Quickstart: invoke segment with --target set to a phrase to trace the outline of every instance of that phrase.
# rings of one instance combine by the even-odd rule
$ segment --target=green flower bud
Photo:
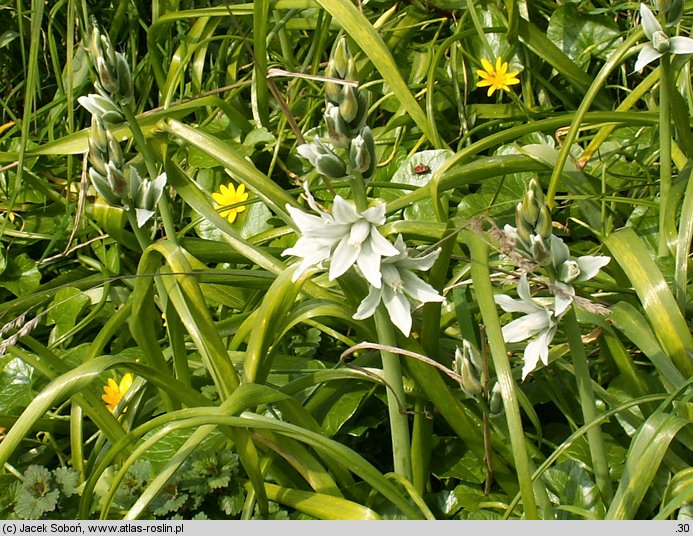
[[[541,237],[546,240],[551,236],[552,232],[552,220],[550,212],[547,205],[542,205],[539,213],[539,217],[535,225],[535,232]]]
[[[114,194],[112,187],[107,177],[98,172],[93,168],[89,168],[89,176],[92,184],[99,195],[111,206],[121,206],[121,201],[120,197]]]
[[[536,178],[531,178],[529,185],[529,189],[533,192],[533,196],[537,206],[541,206],[545,204],[544,194],[539,182]]]
[[[336,179],[341,178],[346,176],[347,172],[346,166],[342,159],[316,137],[314,143],[303,144],[297,148],[298,152],[312,164],[320,174]]]
[[[496,382],[493,387],[491,393],[489,401],[489,413],[491,417],[498,417],[504,414],[504,406],[501,392],[500,388],[500,384]]]
[[[535,198],[534,191],[530,189],[525,194],[522,201],[522,216],[524,220],[528,223],[533,226],[537,219],[539,215],[539,205],[535,202]]]
[[[455,373],[462,378],[458,380],[463,391],[470,397],[477,397],[482,391],[482,385],[477,377],[473,366],[469,358],[464,355],[458,348],[456,348],[453,366]]]
[[[353,139],[351,143],[349,156],[352,168],[359,172],[366,179],[370,178],[374,171],[377,163],[377,159],[375,149],[375,143],[370,128],[366,126],[362,129],[360,134]]]
[[[119,87],[116,74],[106,62],[103,57],[97,57],[95,66],[101,85],[106,92],[111,95],[116,94]]]
[[[345,122],[350,123],[356,118],[359,111],[359,102],[356,89],[352,86],[344,86],[341,91],[339,102],[339,110],[341,115]]]
[[[332,52],[332,58],[334,62],[333,66],[335,70],[335,76],[344,80],[346,77],[349,65],[349,61],[351,58],[351,54],[344,35],[338,39],[338,40]]]
[[[533,260],[540,266],[546,266],[552,263],[552,258],[550,249],[544,240],[539,235],[532,235],[530,238],[529,252]]]
[[[110,162],[107,165],[107,178],[113,194],[122,200],[127,196],[127,187],[128,185],[122,170],[117,168]]]
[[[118,86],[117,92],[120,98],[119,100],[120,104],[126,105],[131,101],[134,93],[134,87],[132,77],[131,77],[129,65],[122,54],[117,54],[117,60],[116,67]]]
[[[94,145],[94,150],[101,153],[107,153],[108,149],[108,140],[106,128],[100,120],[96,116],[92,115],[91,130],[89,142]]]
[[[123,169],[124,161],[122,151],[120,144],[113,135],[110,131],[107,132],[108,146],[108,153],[109,161],[115,168],[119,169]]]
[[[328,102],[324,116],[328,135],[334,147],[341,148],[345,148],[349,146],[349,129],[339,113],[339,108],[333,104]]]

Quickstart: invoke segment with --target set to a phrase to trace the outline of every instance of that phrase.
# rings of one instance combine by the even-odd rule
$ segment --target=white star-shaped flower
[[[296,280],[311,267],[323,268],[324,262],[329,261],[329,279],[333,280],[342,275],[355,263],[371,286],[381,288],[381,258],[398,255],[399,251],[377,230],[385,223],[385,204],[379,203],[361,212],[357,212],[351,204],[340,196],[336,196],[330,213],[320,210],[310,192],[306,189],[309,206],[320,216],[311,215],[287,204],[286,208],[299,228],[301,236],[294,246],[283,251],[281,255],[294,255],[303,259],[292,277]]]
[[[398,254],[383,259],[380,267],[383,285],[377,287],[373,284],[369,284],[369,293],[360,304],[353,318],[357,320],[368,318],[374,314],[378,305],[382,302],[385,306],[393,323],[405,336],[409,336],[412,324],[410,299],[421,303],[436,302],[443,302],[444,298],[430,285],[422,280],[411,271],[426,271],[430,269],[440,253],[440,249],[419,257],[411,258],[407,253],[406,245],[401,235],[398,235],[395,245]]]
[[[493,296],[496,302],[505,312],[521,312],[526,314],[510,322],[502,328],[503,337],[506,343],[511,343],[523,341],[531,337],[535,337],[525,348],[523,359],[522,379],[524,380],[529,373],[534,370],[540,360],[544,365],[548,365],[548,347],[556,332],[558,316],[555,311],[555,303],[552,299],[544,300],[532,298],[526,273],[520,277],[518,288],[519,301],[503,294]]]

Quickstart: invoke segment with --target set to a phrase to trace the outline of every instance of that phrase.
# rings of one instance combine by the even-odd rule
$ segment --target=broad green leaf
[[[49,343],[58,339],[64,334],[74,327],[77,319],[86,305],[90,302],[90,298],[74,287],[67,287],[61,289],[57,292],[49,310],[47,317],[47,323],[56,325],[49,339]]]
[[[0,287],[6,288],[16,296],[21,297],[31,293],[40,286],[41,275],[35,262],[26,253],[22,253],[13,258],[8,258],[5,269],[0,280]]]
[[[552,13],[546,33],[549,39],[582,69],[588,68],[592,55],[604,60],[622,41],[618,27],[607,15],[598,15],[580,12],[575,4],[567,4],[559,7]]]

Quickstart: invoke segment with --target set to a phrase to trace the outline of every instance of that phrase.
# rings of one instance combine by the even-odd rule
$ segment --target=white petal
[[[401,268],[413,270],[426,271],[431,268],[437,259],[441,251],[441,248],[424,255],[413,258],[411,257],[405,257],[397,264]]]
[[[561,238],[551,235],[551,249],[553,264],[554,267],[557,268],[567,260],[569,259],[570,253],[568,246],[564,242]]]
[[[506,312],[521,312],[529,314],[542,310],[532,301],[528,302],[520,300],[516,300],[507,295],[500,294],[494,296],[495,302]]]
[[[381,300],[381,290],[370,286],[368,295],[361,301],[356,312],[352,318],[358,320],[365,319],[371,317],[374,313]]]
[[[634,71],[641,71],[645,66],[654,61],[662,56],[662,54],[654,49],[651,44],[646,44],[640,51],[634,67]]]
[[[155,213],[154,211],[146,209],[140,208],[136,208],[135,210],[138,228],[141,228]]]
[[[396,293],[388,286],[384,286],[382,290],[382,299],[389,314],[390,318],[393,323],[405,336],[409,336],[412,324],[410,303],[404,295]]]
[[[523,357],[522,380],[526,378],[529,373],[533,371],[537,367],[541,354],[542,349],[535,339],[529,343],[525,349]]]
[[[446,299],[438,293],[432,286],[422,280],[412,273],[405,270],[401,270],[400,273],[404,286],[404,293],[414,299],[421,303],[436,302],[442,302]]]
[[[386,205],[383,203],[379,203],[361,213],[363,217],[370,222],[375,225],[382,225],[385,223],[385,219]]]
[[[693,54],[693,39],[681,36],[675,36],[670,38],[670,48],[669,52],[672,54]]]
[[[362,246],[356,262],[363,275],[366,279],[374,288],[381,288],[381,259],[380,255],[374,252],[371,246],[370,241],[366,241]]]
[[[533,303],[527,276],[526,274],[522,274],[519,280],[517,289],[519,297],[524,301],[528,303]]]
[[[555,284],[557,288],[557,292],[554,292],[555,300],[555,316],[560,317],[572,303],[575,293],[574,289],[571,285],[557,281]]]
[[[549,326],[549,317],[546,311],[540,311],[526,315],[514,320],[502,328],[502,332],[505,342],[510,343],[523,341]]]
[[[580,274],[577,279],[579,281],[585,281],[590,279],[597,275],[597,274],[602,267],[609,263],[611,258],[608,256],[582,256],[576,259],[576,260],[580,270]]]
[[[331,281],[345,273],[354,263],[358,258],[361,248],[351,245],[345,236],[339,243],[334,251],[330,262],[329,279]]]
[[[378,230],[376,226],[372,225],[369,237],[372,249],[380,255],[385,257],[400,255],[400,251],[387,240]]]
[[[661,26],[656,17],[647,5],[643,1],[640,6],[640,13],[642,26],[645,33],[648,39],[652,39],[652,35],[657,31],[663,31]]]
[[[332,214],[336,222],[342,224],[352,224],[362,219],[361,217],[350,203],[342,198],[338,194],[335,198],[332,208]]]

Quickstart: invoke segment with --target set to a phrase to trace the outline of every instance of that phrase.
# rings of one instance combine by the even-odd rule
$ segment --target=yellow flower
[[[221,207],[224,208],[220,211],[220,215],[228,219],[229,223],[233,223],[235,221],[237,214],[245,210],[246,206],[241,206],[230,208],[225,208],[232,205],[246,201],[249,195],[245,190],[245,185],[241,183],[236,190],[233,184],[227,185],[221,185],[220,192],[214,193],[213,192],[212,197],[216,203],[217,208]]]
[[[477,74],[482,78],[477,84],[477,87],[482,87],[489,86],[487,95],[490,96],[497,90],[511,91],[509,86],[520,83],[520,81],[516,76],[520,71],[507,72],[508,66],[508,62],[503,62],[501,58],[497,58],[495,67],[486,59],[481,59],[483,70],[477,70]]]
[[[107,383],[103,388],[105,393],[101,398],[106,404],[109,411],[113,411],[117,405],[131,386],[133,382],[133,377],[130,373],[126,373],[121,379],[118,385],[114,379],[109,379]]]

